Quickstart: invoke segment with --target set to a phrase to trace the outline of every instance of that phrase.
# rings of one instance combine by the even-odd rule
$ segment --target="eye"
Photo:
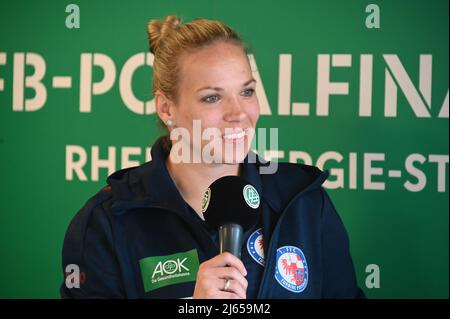
[[[219,100],[219,96],[217,95],[209,95],[211,96],[207,96],[201,100],[204,102],[209,103],[213,103],[218,101]]]
[[[253,88],[248,88],[250,89],[247,89],[243,91],[245,93],[242,95],[249,97],[253,95],[255,91]]]

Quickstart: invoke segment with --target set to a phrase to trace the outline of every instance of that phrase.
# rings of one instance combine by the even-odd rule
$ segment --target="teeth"
[[[246,132],[247,131],[242,131],[238,133],[229,134],[225,134],[223,137],[226,139],[239,139],[245,136]]]

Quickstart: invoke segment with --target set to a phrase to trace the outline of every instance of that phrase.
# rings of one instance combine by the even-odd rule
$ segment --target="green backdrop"
[[[448,23],[448,1],[372,1],[287,1],[155,1],[149,0],[117,1],[75,1],[79,8],[80,28],[67,28],[66,18],[75,12],[66,9],[70,1],[0,1],[0,298],[58,298],[62,275],[60,259],[63,237],[70,220],[87,199],[104,185],[109,169],[97,169],[98,158],[109,159],[110,171],[129,165],[126,159],[141,163],[146,161],[145,153],[160,133],[154,112],[144,112],[144,101],[150,101],[152,68],[144,64],[147,51],[146,24],[149,19],[176,13],[187,21],[199,17],[221,20],[238,30],[251,48],[262,84],[257,93],[263,109],[258,128],[278,128],[280,161],[309,162],[331,171],[328,190],[348,230],[359,283],[369,298],[448,298],[448,151]],[[366,267],[373,264],[379,268],[379,288],[366,287]],[[86,155],[82,173],[71,170],[71,163],[81,160]],[[33,75],[42,86],[34,90]],[[378,5],[379,13],[368,7],[370,3]],[[327,94],[335,89],[345,94]],[[296,154],[309,155],[297,159]]]

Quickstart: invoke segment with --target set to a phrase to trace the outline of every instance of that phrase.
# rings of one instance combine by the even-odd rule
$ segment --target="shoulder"
[[[111,196],[111,188],[105,187],[91,197],[77,213],[72,220],[66,232],[63,245],[62,256],[62,265],[65,276],[72,275],[75,282],[70,286],[67,285],[67,280],[65,279],[60,288],[60,293],[63,298],[123,298],[125,295],[121,275],[119,261],[116,248],[114,243],[111,213],[109,208]],[[78,274],[72,273],[73,269],[68,266],[76,266]]]
[[[271,174],[265,174],[261,173],[262,178],[265,182],[265,184],[274,184],[279,187],[288,191],[298,192],[308,187],[319,186],[325,181],[328,176],[328,171],[323,171],[315,166],[297,163],[290,163],[280,162],[282,163],[276,163],[275,171]]]
[[[277,211],[281,211],[290,203],[292,199],[297,197],[300,193],[305,194],[307,193],[312,194],[313,191],[320,192],[322,188],[321,186],[328,176],[328,171],[324,172],[318,168],[314,166],[304,164],[288,163],[276,163],[270,174],[266,174],[260,170],[260,174],[262,183],[263,195],[272,207]]]
[[[276,177],[283,179],[294,178],[301,178],[310,181],[312,181],[319,177],[323,172],[322,170],[315,166],[298,163],[291,163],[283,162],[278,164],[278,169],[276,173]]]
[[[74,257],[78,257],[82,254],[84,243],[86,239],[86,234],[89,229],[95,229],[96,232],[106,234],[109,238],[111,233],[111,214],[109,209],[112,195],[111,194],[111,189],[109,186],[105,186],[94,195],[88,199],[82,207],[78,211],[72,219],[68,227],[65,235],[63,248],[65,252],[71,251]]]
[[[89,219],[94,216],[94,212],[101,212],[105,213],[110,210],[108,209],[110,205],[112,198],[112,190],[109,185],[102,188],[95,194],[89,198],[75,216],[74,219],[79,219],[83,220],[85,219]]]
[[[151,167],[151,161],[138,166],[121,169],[110,175],[107,179],[107,185],[103,187],[87,200],[74,216],[69,225],[66,234],[64,247],[69,246],[71,242],[76,243],[78,249],[82,249],[82,243],[87,238],[85,235],[89,230],[103,236],[108,240],[112,240],[112,230],[114,218],[114,205],[119,202],[129,200],[137,200],[145,197],[147,188],[143,185],[144,181],[152,179],[148,176],[148,172]]]

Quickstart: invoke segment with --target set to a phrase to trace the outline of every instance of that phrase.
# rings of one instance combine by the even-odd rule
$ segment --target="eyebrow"
[[[202,87],[196,90],[196,92],[207,89],[210,89],[218,91],[223,91],[224,89],[219,87],[205,86],[206,87]],[[256,82],[256,80],[252,78],[253,79],[251,79],[247,81],[242,85],[243,87],[248,85],[249,84],[253,82]]]

